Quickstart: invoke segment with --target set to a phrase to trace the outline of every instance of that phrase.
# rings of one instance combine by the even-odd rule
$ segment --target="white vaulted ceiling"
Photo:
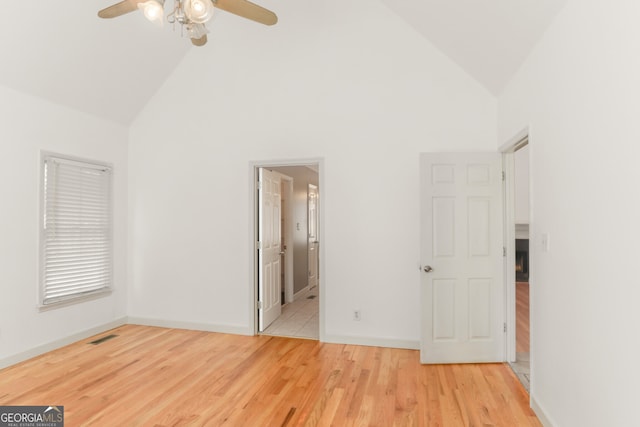
[[[215,51],[210,44],[201,48],[193,48],[188,40],[173,32],[169,25],[161,29],[150,24],[136,12],[109,21],[97,18],[97,11],[118,0],[84,0],[72,2],[41,1],[37,2],[16,1],[3,4],[3,20],[0,26],[0,84],[69,107],[124,124],[130,124],[190,49],[210,49],[212,56]],[[499,94],[567,0],[379,0],[388,7],[390,16],[396,14],[495,95]],[[298,11],[306,7],[315,13],[321,5],[314,0],[254,0],[290,19],[296,14],[287,13],[287,7]],[[242,19],[223,12],[218,19]],[[339,10],[322,15],[329,18]]]
[[[517,70],[557,14],[566,4],[568,0],[381,0],[391,9],[495,95],[498,95]]]
[[[188,40],[175,35],[167,28],[157,28],[145,20],[136,12],[116,19],[104,20],[97,17],[97,11],[118,0],[83,0],[79,1],[20,1],[4,2],[2,6],[3,21],[0,25],[0,83],[17,90],[48,99],[57,103],[124,124],[130,123],[184,56],[190,47]]]

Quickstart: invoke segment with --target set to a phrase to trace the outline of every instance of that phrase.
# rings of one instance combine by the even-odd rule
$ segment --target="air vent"
[[[95,340],[89,343],[90,344],[97,345],[117,337],[119,335],[112,334],[110,335],[108,335]]]

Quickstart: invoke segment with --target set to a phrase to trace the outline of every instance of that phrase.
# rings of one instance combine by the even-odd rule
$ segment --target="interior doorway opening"
[[[513,370],[525,388],[529,393],[531,372],[530,361],[531,346],[530,333],[530,259],[529,255],[531,214],[530,193],[530,176],[529,139],[528,135],[525,135],[503,150],[503,157],[505,173],[505,230],[507,254],[507,258],[505,274],[507,286],[507,313],[509,334],[508,339],[508,359]]]
[[[321,297],[320,280],[320,251],[321,241],[319,232],[320,180],[320,162],[264,164],[254,166],[255,185],[254,234],[256,242],[256,252],[254,256],[255,316],[256,332],[260,334],[315,339],[320,339],[320,315]],[[269,251],[279,256],[268,259]],[[270,310],[276,299],[278,306]]]

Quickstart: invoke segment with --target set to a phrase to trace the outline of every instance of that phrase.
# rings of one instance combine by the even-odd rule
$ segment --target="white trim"
[[[257,335],[258,327],[258,319],[256,306],[257,296],[257,272],[256,229],[257,219],[256,215],[257,209],[257,169],[261,167],[301,166],[318,165],[318,188],[323,190],[325,182],[324,176],[325,172],[325,158],[311,158],[309,159],[271,160],[259,161],[250,161],[248,166],[249,178],[249,215],[247,215],[249,222],[249,242],[248,246],[249,274],[248,310],[249,328],[249,335]],[[318,285],[320,289],[319,294],[319,335],[320,341],[324,341],[325,327],[324,315],[325,311],[325,288],[324,284],[325,270],[325,251],[326,245],[320,245],[319,281]],[[325,216],[324,209],[325,203],[320,203],[319,207],[319,241],[324,242],[324,224]],[[326,196],[326,189],[322,192]]]
[[[0,359],[0,369],[13,365],[38,356],[96,335],[127,324],[127,317],[122,317],[115,320],[68,336],[30,349],[17,354]]]
[[[306,286],[294,294],[294,301],[299,300],[303,295],[304,294],[311,290],[310,289],[309,285]]]
[[[515,286],[515,243],[515,215],[514,156],[512,152],[503,152],[503,170],[505,174],[505,179],[503,183],[504,199],[504,244],[506,251],[504,267],[505,301],[505,320],[507,324],[506,349],[506,360],[509,362],[516,362],[516,312],[515,307],[516,303]]]
[[[85,302],[111,296],[116,290],[112,288],[105,288],[107,289],[100,290],[90,293],[81,295],[71,299],[64,300],[54,303],[45,305],[39,304],[36,307],[39,312],[44,312]]]
[[[516,151],[521,147],[521,143],[525,140],[529,140],[531,133],[528,125],[521,130],[500,146],[498,150],[499,152],[508,153],[512,153]]]
[[[289,303],[295,301],[294,290],[294,263],[293,259],[294,253],[293,228],[293,220],[294,214],[293,203],[294,197],[293,193],[294,181],[292,177],[282,174],[280,174],[283,181],[286,182],[286,200],[287,204],[286,209],[286,214],[283,209],[284,219],[284,229],[286,229],[284,243],[287,249],[285,251],[285,272],[284,276],[285,280],[284,286],[285,292],[285,303]]]
[[[329,343],[355,345],[368,346],[403,349],[420,350],[420,340],[402,340],[390,338],[362,337],[364,336],[334,335],[326,335],[322,341]]]
[[[306,241],[307,251],[307,288],[311,289],[312,287],[310,281],[309,272],[312,270],[309,262],[310,258],[310,239],[309,241],[311,227],[310,202],[311,189],[315,189],[315,194],[317,198],[315,203],[316,207],[315,242],[319,242],[319,220],[318,216],[319,208],[319,186],[314,184],[308,183],[307,186],[307,198],[306,202],[307,208],[307,237]],[[316,264],[316,273],[315,286],[319,285],[319,263]],[[316,243],[316,258],[320,257],[319,256],[317,251],[319,246]]]
[[[158,327],[176,329],[182,329],[230,334],[243,335],[253,335],[249,328],[242,326],[224,325],[195,322],[170,320],[166,319],[136,317],[129,317],[127,324],[137,325]]]
[[[114,223],[115,219],[114,212],[114,167],[112,163],[94,159],[84,158],[40,149],[39,195],[38,238],[39,251],[38,262],[38,279],[37,306],[40,311],[44,311],[82,302],[93,299],[110,295],[114,288]],[[44,222],[45,212],[45,187],[44,183],[45,177],[45,172],[48,162],[62,164],[73,165],[86,169],[99,170],[108,173],[109,192],[108,203],[108,220],[109,226],[107,238],[109,246],[109,258],[108,285],[87,293],[76,293],[54,299],[45,303],[45,269],[46,245],[47,241]]]
[[[528,125],[499,147],[503,157],[503,170],[505,174],[505,180],[503,184],[504,204],[504,245],[506,249],[506,255],[504,272],[505,294],[505,311],[507,327],[506,348],[506,360],[510,362],[516,362],[516,316],[515,307],[516,303],[515,276],[515,271],[513,267],[515,263],[515,243],[516,235],[515,212],[515,175],[514,152],[530,143],[530,131]]]
[[[530,405],[532,409],[535,413],[542,425],[546,427],[553,427],[557,425],[556,423],[553,423],[547,413],[542,407],[536,399],[532,396],[530,400]]]
[[[322,202],[318,204],[318,240],[321,242],[319,250],[318,282],[319,290],[319,338],[322,343],[326,340],[325,336],[326,332],[325,325],[325,307],[326,295],[325,270],[326,262],[325,249],[327,246],[324,233],[325,227],[325,221],[326,215],[324,207],[327,206],[325,202],[327,193],[325,174],[325,164],[324,159],[320,159],[317,163],[318,167],[318,192],[322,191]]]

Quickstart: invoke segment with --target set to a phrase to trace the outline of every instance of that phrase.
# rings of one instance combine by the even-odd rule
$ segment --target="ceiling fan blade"
[[[137,10],[137,4],[142,2],[145,0],[124,0],[120,2],[112,5],[98,12],[98,16],[105,19],[110,18],[114,18],[131,12]]]
[[[271,11],[255,4],[247,0],[214,0],[214,6],[218,8],[245,18],[267,25],[272,25],[276,24],[278,19],[276,15]]]
[[[205,33],[202,37],[198,38],[191,38],[191,41],[194,46],[202,46],[207,43],[207,36]]]

